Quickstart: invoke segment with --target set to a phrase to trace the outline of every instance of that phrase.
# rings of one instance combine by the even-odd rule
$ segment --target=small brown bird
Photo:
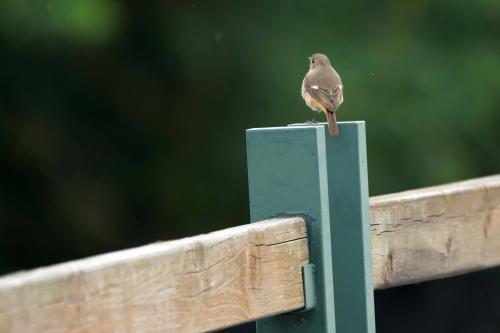
[[[339,130],[336,121],[336,112],[343,101],[343,87],[341,79],[339,75],[331,65],[327,56],[323,54],[317,53],[309,57],[310,67],[308,72],[305,76],[302,85],[301,94],[307,105],[316,112],[324,112],[328,122],[328,129],[331,136],[339,136]]]

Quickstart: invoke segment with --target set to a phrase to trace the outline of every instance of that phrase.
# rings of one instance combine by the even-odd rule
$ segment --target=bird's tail
[[[328,124],[328,129],[331,136],[338,136],[339,134],[339,129],[337,125],[336,116],[336,112],[334,111],[332,112],[328,111],[326,112]]]

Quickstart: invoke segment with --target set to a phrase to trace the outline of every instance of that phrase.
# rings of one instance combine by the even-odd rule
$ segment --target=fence
[[[133,331],[198,332],[214,330],[256,320],[258,332],[374,332],[373,290],[441,278],[500,265],[500,176],[493,176],[440,186],[368,198],[366,155],[363,122],[341,123],[339,139],[330,138],[322,125],[249,130],[247,134],[251,219],[258,222],[185,239],[164,242],[0,277],[0,332],[98,332]]]

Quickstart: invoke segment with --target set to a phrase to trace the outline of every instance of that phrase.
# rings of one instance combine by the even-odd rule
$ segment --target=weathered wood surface
[[[304,222],[300,217],[270,220],[170,242],[161,242],[138,248],[117,252],[22,273],[17,273],[0,278],[0,332],[194,332],[207,331],[298,309],[304,305],[301,266],[308,262],[307,237]],[[370,198],[373,274],[374,288],[379,289],[440,278],[500,265],[500,175]]]
[[[372,259],[375,290],[406,284],[441,278],[500,265],[500,175],[496,175],[457,183],[374,197],[370,199],[370,205],[372,237]]]
[[[0,279],[0,332],[194,332],[207,331],[232,325],[301,308],[304,304],[301,266],[308,262],[306,230],[304,222],[301,218],[288,218],[271,220],[170,242],[160,242],[146,246],[39,269],[25,273],[12,274]]]

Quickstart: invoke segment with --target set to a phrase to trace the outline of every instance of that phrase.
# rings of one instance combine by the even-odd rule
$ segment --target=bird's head
[[[310,69],[325,67],[327,67],[331,66],[330,62],[327,56],[323,54],[319,53],[316,53],[309,57],[310,67]]]

